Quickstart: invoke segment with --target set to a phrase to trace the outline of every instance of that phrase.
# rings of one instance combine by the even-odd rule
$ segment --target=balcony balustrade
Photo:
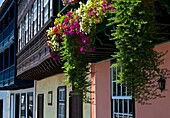
[[[4,70],[0,72],[0,88],[1,86],[2,84],[3,86],[6,85],[8,85],[12,82],[14,81],[15,75],[15,65],[10,66],[9,68],[5,69]]]
[[[14,35],[14,27],[15,23],[13,19],[11,22],[6,28],[0,35],[0,52],[2,52],[6,47],[12,43],[13,43]]]

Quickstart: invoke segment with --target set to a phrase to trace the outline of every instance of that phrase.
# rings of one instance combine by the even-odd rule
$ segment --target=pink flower
[[[68,17],[65,17],[64,19],[64,23],[66,23],[68,21]]]
[[[80,48],[80,52],[83,54],[85,54],[84,50],[84,46]]]
[[[89,12],[88,15],[89,19],[91,15],[91,12]]]
[[[76,30],[76,34],[78,35],[80,33],[79,30]]]
[[[89,36],[86,36],[82,38],[82,41],[86,46],[89,45],[88,40],[89,40]]]
[[[97,16],[95,19],[96,20],[98,20]]]
[[[68,16],[72,17],[72,12],[68,11],[70,12],[67,12]]]
[[[106,7],[105,8],[104,6],[103,11],[106,12]]]
[[[114,11],[114,7],[109,7],[108,10],[113,11]]]
[[[80,36],[83,37],[85,35],[81,32],[80,31]]]

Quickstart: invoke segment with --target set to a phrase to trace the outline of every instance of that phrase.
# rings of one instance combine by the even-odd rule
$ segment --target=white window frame
[[[133,103],[132,102],[132,96],[130,95],[128,95],[128,89],[126,86],[125,88],[123,84],[117,84],[118,78],[119,80],[118,76],[118,72],[120,69],[120,67],[114,67],[116,68],[111,68],[111,83],[112,89],[111,88],[112,93],[111,96],[112,94],[112,115],[113,117],[111,118],[133,118],[132,107]]]

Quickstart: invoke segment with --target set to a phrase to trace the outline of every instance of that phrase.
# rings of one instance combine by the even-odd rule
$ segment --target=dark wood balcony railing
[[[14,33],[14,26],[15,24],[13,19],[11,22],[6,28],[0,35],[0,52],[1,52],[8,46],[6,45],[11,45],[9,44],[13,43]]]
[[[4,70],[0,72],[0,87],[7,86],[10,86],[8,85],[14,81],[15,73],[15,65],[10,66],[9,68],[5,69]],[[2,85],[3,86],[1,86],[1,85]]]
[[[49,49],[46,43],[47,36],[46,35],[46,30],[50,27],[53,22],[52,19],[49,19],[49,20],[43,27],[26,45],[22,50],[17,53],[17,77],[24,80],[34,80],[41,79],[47,76],[57,73],[61,72],[61,63],[57,61],[52,60],[52,59],[50,56]]]

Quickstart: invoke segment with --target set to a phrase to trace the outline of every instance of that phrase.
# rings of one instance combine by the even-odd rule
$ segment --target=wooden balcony
[[[36,35],[31,40],[21,51],[17,53],[17,77],[23,80],[36,80],[41,79],[47,76],[62,72],[61,67],[61,62],[57,61],[54,61],[51,57],[49,51],[49,49],[46,42],[47,37],[46,34],[46,30],[50,27],[52,22],[53,22],[51,18]]]

